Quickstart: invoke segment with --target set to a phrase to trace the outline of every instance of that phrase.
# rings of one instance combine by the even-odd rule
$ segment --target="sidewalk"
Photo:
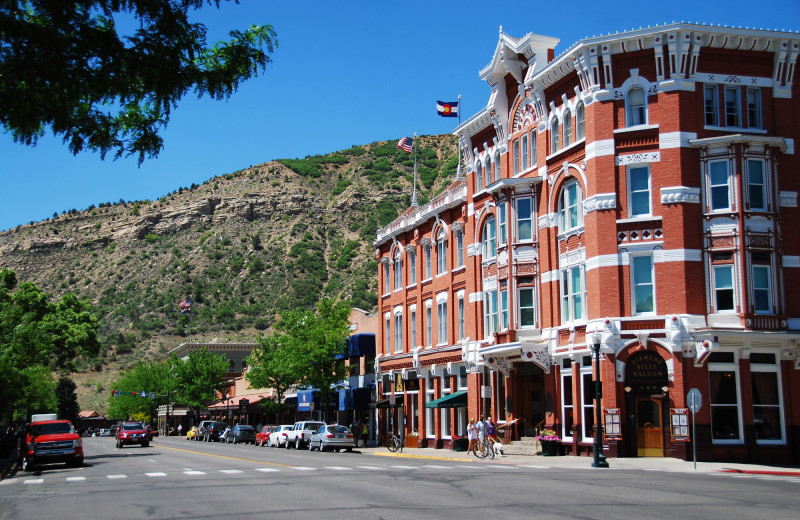
[[[397,457],[466,462],[486,464],[526,465],[570,469],[592,469],[593,457],[509,455],[497,457],[493,460],[488,459],[480,460],[470,453],[444,449],[420,448],[403,448],[402,452],[390,453],[386,447],[360,447],[361,452],[378,457]],[[653,470],[683,472],[731,472],[757,474],[791,476],[800,476],[800,466],[781,466],[718,462],[696,462],[696,471],[694,462],[671,458],[640,457],[642,458],[607,458],[610,470]],[[606,468],[597,468],[600,472]]]

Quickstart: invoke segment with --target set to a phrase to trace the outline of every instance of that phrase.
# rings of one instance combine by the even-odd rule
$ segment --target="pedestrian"
[[[477,438],[478,434],[475,420],[473,417],[469,422],[467,429],[467,433],[469,442],[467,450],[468,454],[477,442]]]
[[[484,421],[484,417],[482,416],[481,415],[478,421],[475,426],[476,426],[477,431],[478,435],[478,440],[483,440],[486,436],[486,425]]]
[[[367,423],[363,423],[362,426],[362,436],[364,444],[365,448],[369,437],[369,429]]]
[[[180,423],[177,427],[177,435],[180,436],[181,436],[182,429],[182,425]]]
[[[486,435],[487,439],[491,440],[494,443],[499,442],[496,435],[496,428],[491,416],[487,418],[485,423]]]
[[[361,431],[360,425],[357,419],[354,419],[350,426],[350,429],[354,437],[355,447],[358,447]]]

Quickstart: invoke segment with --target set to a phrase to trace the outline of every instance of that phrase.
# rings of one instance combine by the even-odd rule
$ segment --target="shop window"
[[[779,365],[775,354],[769,353],[750,353],[750,360],[753,412],[753,418],[757,442],[762,443],[784,443],[784,433],[782,411],[782,397]]]
[[[637,86],[630,89],[627,93],[625,102],[626,104],[626,127],[630,127],[647,124],[647,108],[645,92],[643,88]]]
[[[591,371],[591,366],[587,369],[583,367],[581,370],[582,396],[582,433],[584,442],[593,440],[593,429],[595,417],[594,406],[594,399],[596,390]]]
[[[739,443],[741,438],[741,427],[739,401],[738,376],[738,367],[735,362],[733,352],[716,352],[709,355],[708,361],[709,379],[709,403],[711,414],[712,442],[717,443]]]
[[[573,391],[571,369],[569,366],[562,369],[561,401],[562,403],[562,439],[565,441],[573,441],[574,412]]]
[[[435,437],[435,426],[434,415],[435,409],[426,407],[425,410],[425,433],[426,437],[431,438]],[[435,400],[434,387],[434,376],[429,374],[426,381],[425,403]]]

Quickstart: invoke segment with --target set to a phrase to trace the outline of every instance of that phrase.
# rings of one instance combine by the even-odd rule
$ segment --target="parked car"
[[[60,462],[65,462],[69,465],[77,467],[82,465],[84,461],[84,454],[82,440],[69,420],[55,420],[33,421],[26,430],[24,451],[21,455],[22,459],[21,466],[23,471],[31,471],[36,465]]]
[[[256,432],[254,427],[250,425],[235,425],[232,429],[228,429],[224,438],[225,442],[230,443],[255,443]]]
[[[283,447],[287,446],[287,441],[288,431],[292,430],[293,425],[281,425],[277,426],[275,431],[270,433],[268,438],[267,445],[273,447]]]
[[[143,447],[148,447],[150,442],[150,436],[145,426],[140,421],[131,421],[129,422],[123,422],[121,426],[117,431],[116,436],[116,447],[121,448],[128,444],[138,444]]]
[[[207,441],[205,442],[214,441],[219,441],[219,437],[224,431],[228,427],[227,423],[209,420],[206,420],[201,422],[197,429],[196,440]]]
[[[186,439],[189,440],[194,440],[196,436],[197,428],[198,427],[194,426],[188,431],[187,430]]]
[[[351,452],[355,445],[354,436],[348,427],[340,425],[335,424],[331,425],[324,425],[316,432],[312,434],[308,442],[309,452],[316,448],[321,452],[328,449],[332,449],[337,452],[341,449]]]
[[[269,445],[269,437],[271,433],[277,430],[277,426],[263,426],[260,431],[256,432],[255,440],[254,444],[258,446]]]
[[[296,449],[300,449],[306,446],[311,435],[325,425],[325,423],[317,421],[299,421],[294,424],[292,429],[287,432],[287,442],[286,447],[288,448],[293,446]]]

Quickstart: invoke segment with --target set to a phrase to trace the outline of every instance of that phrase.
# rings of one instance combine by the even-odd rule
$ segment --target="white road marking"
[[[228,474],[235,474],[242,473],[242,471],[241,470],[231,469],[225,469],[223,470],[219,470],[220,472]]]
[[[43,478],[38,478],[40,479],[28,479],[23,482],[26,484],[42,484],[44,480]]]
[[[149,477],[163,477],[167,476],[167,474],[162,472],[153,472],[151,473],[144,473]]]
[[[401,469],[415,469],[415,466],[409,466],[397,465],[393,465],[392,468]]]
[[[75,477],[66,477],[66,481],[68,482],[85,481],[87,477],[83,476],[77,476]]]
[[[317,469],[318,468],[308,467],[295,466],[291,468],[293,469],[303,471],[313,471]]]
[[[114,474],[110,475],[107,475],[107,478],[110,479],[122,479],[127,478],[127,475],[121,474]]]
[[[325,469],[338,470],[352,470],[352,468],[351,467],[335,466],[326,466]]]
[[[281,471],[280,469],[272,468],[256,468],[256,471],[265,472],[277,472]]]
[[[190,470],[182,472],[187,475],[205,475],[206,473],[202,471]]]
[[[375,470],[383,470],[387,468],[385,468],[381,466],[357,466],[362,469]]]
[[[439,469],[454,469],[450,466],[446,466],[432,465],[425,465],[424,467],[428,468]]]

